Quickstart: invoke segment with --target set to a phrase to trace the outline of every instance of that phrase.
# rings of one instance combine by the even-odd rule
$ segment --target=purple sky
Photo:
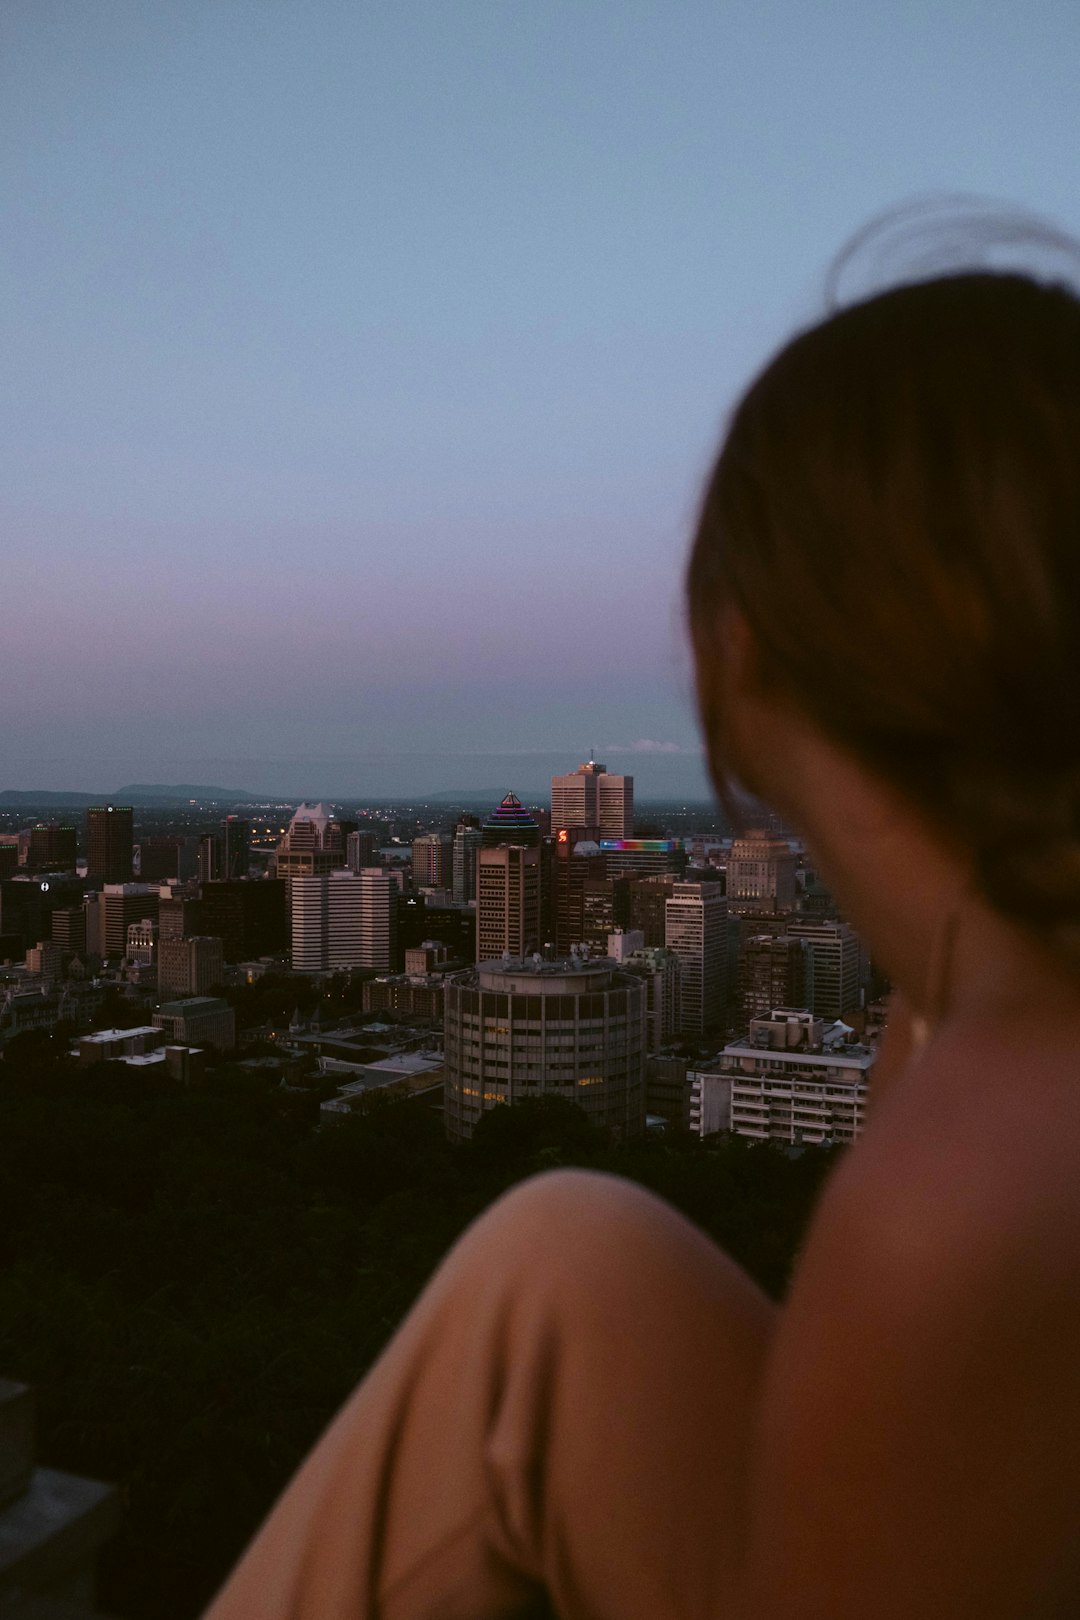
[[[1080,11],[1073,0],[934,0],[771,0],[550,0],[318,0],[304,7],[277,0],[8,0],[0,10],[0,336],[4,357],[0,497],[0,787],[108,788],[129,780],[202,780],[283,793],[383,794],[543,781],[551,756],[572,767],[594,746],[611,768],[633,769],[645,794],[703,786],[676,600],[690,517],[725,411],[753,369],[793,325],[817,313],[825,269],[838,246],[873,213],[918,193],[964,190],[1023,203],[1080,233],[1075,134]]]

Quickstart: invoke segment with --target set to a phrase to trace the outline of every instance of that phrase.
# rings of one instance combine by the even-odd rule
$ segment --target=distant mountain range
[[[71,792],[45,789],[25,791],[8,790],[0,792],[0,806],[51,806],[71,808],[85,808],[91,805],[113,803],[139,805],[171,803],[184,803],[190,800],[213,800],[230,803],[257,803],[266,801],[266,795],[261,796],[242,790],[211,785],[210,784],[129,784],[106,793]]]

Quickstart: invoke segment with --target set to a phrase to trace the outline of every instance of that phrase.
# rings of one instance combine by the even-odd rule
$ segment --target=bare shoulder
[[[749,1614],[865,1615],[1005,1615],[1067,1612],[1080,1595],[1075,1481],[1080,1475],[1080,1392],[1073,1373],[1080,1353],[1080,1101],[1066,1071],[1045,1063],[1036,1084],[1011,1083],[1008,1052],[997,1046],[990,1067],[978,1049],[939,1051],[906,1090],[899,1086],[825,1192],[778,1330],[764,1385],[754,1474]],[[809,1606],[800,1568],[824,1571],[820,1607]],[[1058,1101],[1065,1115],[1050,1123],[1044,1112]]]

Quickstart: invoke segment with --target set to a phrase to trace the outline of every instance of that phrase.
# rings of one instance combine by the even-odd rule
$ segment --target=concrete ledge
[[[0,1585],[2,1589],[67,1595],[86,1570],[92,1571],[98,1548],[118,1527],[120,1515],[118,1496],[112,1486],[40,1467],[33,1474],[25,1493],[0,1513]]]
[[[27,1385],[0,1379],[0,1510],[20,1495],[28,1488],[34,1467],[35,1423],[35,1404],[33,1390]]]

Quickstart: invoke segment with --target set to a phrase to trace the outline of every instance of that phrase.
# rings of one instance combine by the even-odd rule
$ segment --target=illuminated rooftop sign
[[[601,852],[643,852],[672,854],[681,848],[679,840],[647,839],[607,839],[601,838],[600,843]]]

